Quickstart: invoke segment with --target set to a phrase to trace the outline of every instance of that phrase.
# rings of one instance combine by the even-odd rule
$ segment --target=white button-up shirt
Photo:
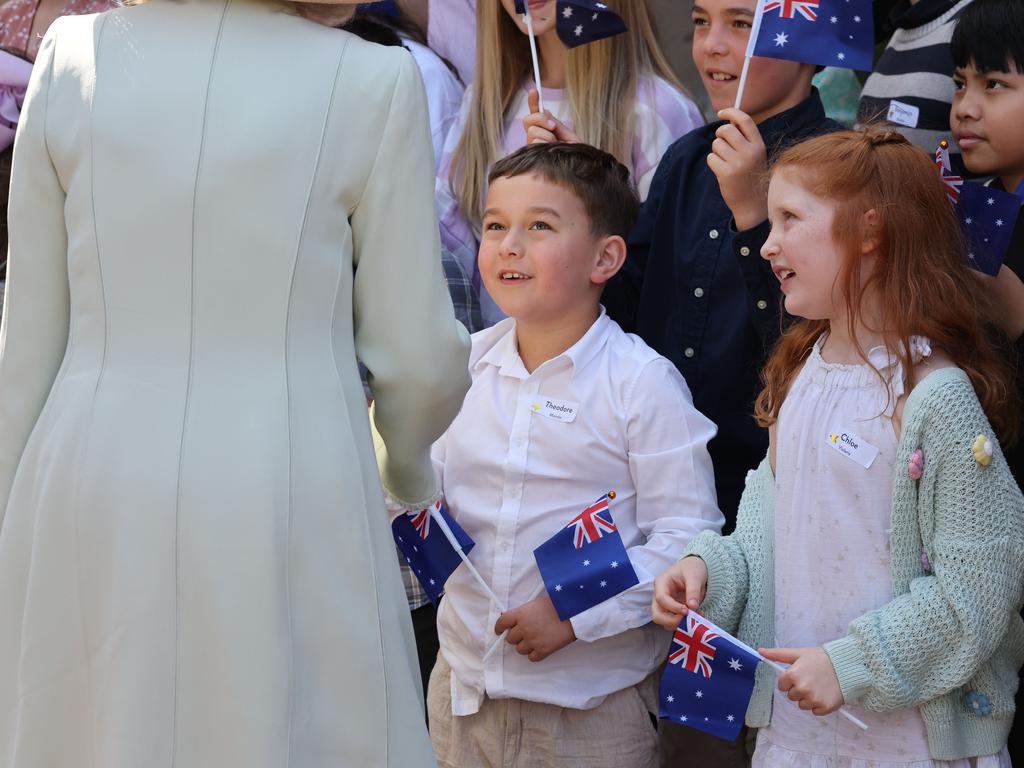
[[[485,663],[481,659],[496,638],[493,628],[501,612],[462,566],[448,580],[437,620],[442,652],[452,669],[453,714],[476,713],[484,697],[521,699],[580,709],[596,707],[607,695],[640,682],[665,659],[670,634],[649,622],[654,577],[675,561],[693,536],[706,529],[719,530],[724,520],[717,507],[712,466],[706,446],[716,432],[714,424],[695,409],[687,386],[675,367],[634,335],[626,334],[603,313],[577,344],[528,374],[518,354],[514,321],[510,319],[474,335],[470,364],[473,383],[461,411],[445,435],[434,445],[433,456],[449,509],[477,544],[468,557],[508,609],[524,604],[542,580],[532,552],[605,492],[616,491],[610,510],[640,581],[638,585],[572,618],[577,641],[534,664],[507,643]],[[550,400],[562,408],[559,421],[533,406]],[[569,422],[565,409],[576,410]]]

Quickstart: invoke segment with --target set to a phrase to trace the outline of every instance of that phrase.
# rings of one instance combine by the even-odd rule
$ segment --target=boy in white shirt
[[[459,416],[434,448],[433,457],[450,511],[476,543],[471,560],[508,610],[503,614],[462,567],[448,580],[438,619],[441,653],[430,680],[428,703],[431,736],[441,768],[505,767],[655,768],[658,740],[647,711],[656,711],[652,674],[666,656],[670,635],[649,622],[654,576],[670,565],[697,532],[722,527],[707,444],[717,428],[694,408],[685,382],[672,364],[607,318],[599,302],[603,286],[620,269],[626,254],[625,238],[640,208],[625,167],[608,154],[583,144],[534,144],[498,162],[491,171],[479,259],[482,282],[509,318],[474,336],[469,369],[474,380]],[[532,552],[609,489],[617,493],[610,509],[640,584],[568,620],[560,620],[546,592],[530,600],[541,580]],[[507,629],[507,642],[484,662],[488,647]]]

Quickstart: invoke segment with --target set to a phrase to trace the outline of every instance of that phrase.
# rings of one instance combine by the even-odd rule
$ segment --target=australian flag
[[[754,685],[756,668],[761,659],[753,650],[696,613],[690,610],[675,631],[659,690],[659,717],[663,719],[693,727],[725,739],[734,740],[741,729]]]
[[[873,62],[874,30],[871,0],[760,0],[748,45],[747,56],[757,56],[867,71],[872,70]]]
[[[566,620],[640,583],[609,510],[609,496],[606,494],[585,509],[564,528],[533,551],[534,555],[549,595],[560,618]]]
[[[474,545],[473,541],[450,515],[442,503],[438,500],[433,507],[416,511],[408,511],[398,516],[392,523],[393,536],[398,547],[432,601],[437,603],[444,591],[444,584],[461,562],[461,557],[446,537],[436,518],[443,518],[461,546],[464,553],[468,553]]]
[[[604,3],[593,0],[558,0],[556,30],[560,39],[568,48],[572,48],[616,35],[626,31],[624,21]]]
[[[1021,210],[1021,198],[1014,194],[975,183],[966,182],[960,185],[956,209],[967,239],[968,261],[974,269],[993,276],[997,274],[1007,254],[1014,229]]]

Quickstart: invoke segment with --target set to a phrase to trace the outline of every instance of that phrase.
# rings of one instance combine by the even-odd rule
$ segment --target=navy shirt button
[[[694,357],[695,352],[693,348],[692,347],[688,347],[684,349],[684,356],[688,358],[690,358]]]
[[[712,229],[709,233],[709,237],[712,239],[716,239],[719,237],[719,233],[717,229]]]

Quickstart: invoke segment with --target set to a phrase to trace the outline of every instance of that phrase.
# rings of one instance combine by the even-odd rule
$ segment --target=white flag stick
[[[439,511],[436,505],[430,509],[430,516],[434,520],[457,553],[462,561],[475,579],[503,614],[506,610],[503,604],[470,561],[457,538]]]
[[[505,630],[494,642],[482,657],[482,661],[485,665],[489,659],[503,643],[509,631]],[[529,602],[537,597],[543,592],[545,586],[543,580],[523,603]]]
[[[732,641],[752,655],[760,659],[761,661],[780,674],[786,671],[787,668],[773,661],[766,658],[753,648],[734,637],[730,635]],[[841,706],[837,711],[855,725],[862,730],[866,731],[870,728],[862,721]],[[698,619],[706,625],[721,632],[725,632],[701,615],[695,614]]]
[[[528,0],[524,0],[525,18],[530,45],[535,83],[538,95],[540,112],[543,113],[545,109],[544,105],[536,41],[536,39],[533,28],[532,15],[529,7]]]
[[[763,14],[763,7],[765,0],[759,0],[757,4],[742,68],[734,105],[735,109],[740,109],[746,83],[749,68],[760,30]]]

